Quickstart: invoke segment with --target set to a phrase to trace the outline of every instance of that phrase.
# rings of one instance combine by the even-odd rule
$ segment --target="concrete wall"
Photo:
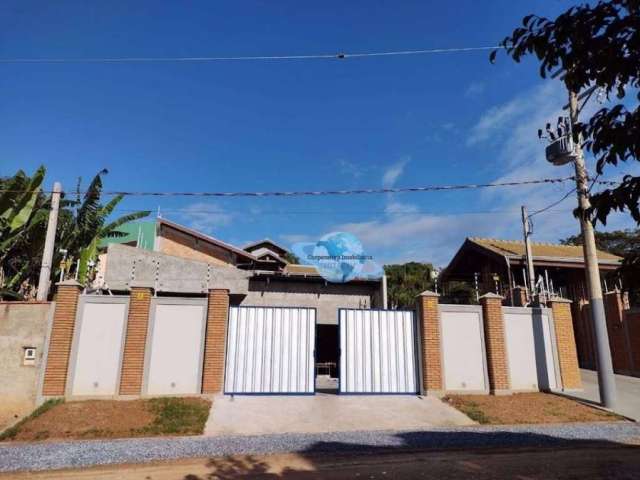
[[[356,283],[334,284],[317,281],[302,280],[298,281],[289,280],[285,281],[272,279],[267,283],[265,279],[253,279],[249,280],[249,290],[245,298],[232,296],[231,302],[235,305],[252,306],[286,306],[309,307],[317,309],[317,324],[338,325],[338,308],[347,308],[365,309],[370,308],[382,308],[380,301],[379,284],[364,284]]]
[[[13,421],[15,415],[21,416],[27,413],[35,407],[37,389],[40,371],[43,366],[43,356],[45,340],[54,304],[50,302],[35,303],[17,302],[0,302],[0,429]],[[36,347],[36,360],[25,365],[24,358],[24,347]]]

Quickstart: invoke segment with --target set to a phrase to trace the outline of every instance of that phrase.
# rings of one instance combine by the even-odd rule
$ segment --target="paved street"
[[[3,478],[21,480],[61,479],[66,480],[115,480],[203,480],[245,478],[274,479],[346,479],[359,478],[374,479],[378,478],[399,479],[418,478],[443,480],[455,478],[492,479],[505,478],[528,479],[629,479],[636,478],[640,468],[639,446],[600,446],[593,447],[482,449],[444,452],[424,451],[390,452],[372,454],[283,454],[267,456],[238,456],[181,460],[155,464],[97,467],[81,470],[10,474]]]
[[[640,378],[620,375],[615,374],[618,398],[618,404],[616,408],[616,412],[640,422]],[[590,370],[582,369],[581,374],[584,390],[583,392],[571,393],[573,397],[597,403],[599,402],[599,395],[597,377],[597,372]]]
[[[290,453],[305,455],[348,453],[377,453],[399,451],[432,449],[445,450],[481,447],[565,447],[584,448],[596,445],[612,446],[627,445],[640,446],[640,425],[630,422],[608,422],[547,425],[445,427],[411,431],[374,431],[304,434],[289,434],[250,436],[156,438],[4,444],[0,446],[0,471],[40,470],[74,468],[113,464],[132,464],[175,459],[222,457],[229,455],[260,455]]]

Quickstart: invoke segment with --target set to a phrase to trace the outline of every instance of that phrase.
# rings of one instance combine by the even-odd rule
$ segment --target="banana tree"
[[[60,248],[65,249],[70,257],[77,260],[77,280],[84,285],[88,281],[89,266],[98,256],[98,246],[102,239],[119,237],[127,235],[117,229],[124,224],[149,216],[150,211],[140,211],[125,215],[107,223],[114,210],[123,199],[124,195],[117,195],[104,205],[100,201],[103,187],[102,176],[108,173],[107,170],[101,170],[93,179],[84,195],[81,194],[79,181],[77,188],[75,201],[72,205],[73,209],[66,210],[59,233],[59,242]]]

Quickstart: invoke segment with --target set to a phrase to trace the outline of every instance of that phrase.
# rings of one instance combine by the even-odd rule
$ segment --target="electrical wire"
[[[252,61],[288,60],[337,59],[360,58],[399,56],[420,55],[446,53],[456,53],[502,49],[502,46],[481,46],[477,47],[441,48],[428,49],[351,53],[341,52],[329,54],[276,55],[258,56],[227,56],[195,57],[105,57],[71,58],[0,58],[0,63],[8,64],[13,63],[156,63],[181,62]]]
[[[324,196],[347,195],[376,194],[403,193],[437,191],[466,190],[488,188],[543,184],[555,184],[575,180],[574,176],[568,177],[537,179],[518,181],[473,184],[436,185],[417,187],[360,189],[342,190],[296,191],[239,192],[156,192],[134,191],[102,191],[101,195],[112,196],[120,195],[127,196],[180,197],[280,197],[303,196]],[[0,193],[28,193],[25,190],[0,189]],[[73,193],[86,194],[86,190]],[[52,191],[43,191],[43,193],[52,193]]]

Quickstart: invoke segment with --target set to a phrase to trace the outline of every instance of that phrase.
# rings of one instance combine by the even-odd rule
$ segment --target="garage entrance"
[[[350,394],[414,394],[418,393],[417,339],[414,311],[340,309],[338,313],[339,317],[340,354],[340,375],[339,392]]]
[[[236,307],[230,307],[229,313],[224,390],[225,394],[313,394],[315,390],[314,365],[315,327],[316,311],[311,308],[283,307]]]

